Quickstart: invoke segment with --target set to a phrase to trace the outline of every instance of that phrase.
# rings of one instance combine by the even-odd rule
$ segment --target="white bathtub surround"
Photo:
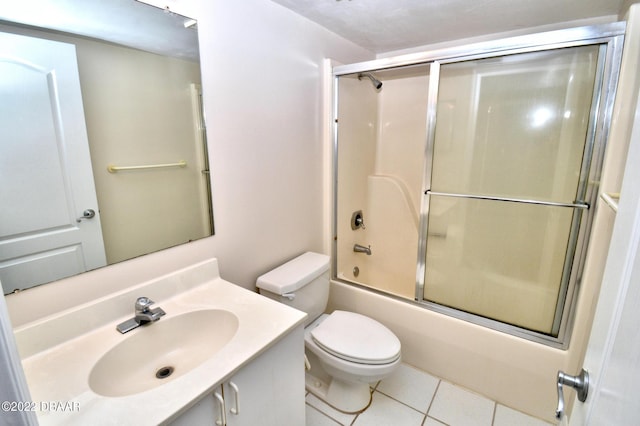
[[[549,421],[553,418],[557,395],[555,391],[554,379],[559,365],[565,365],[566,351],[534,343],[430,311],[398,300],[383,296],[345,284],[332,281],[329,309],[348,309],[371,317],[386,324],[403,343],[403,361],[429,372],[450,382],[459,384],[500,403]]]
[[[295,329],[300,339],[298,358],[302,359],[302,327],[306,314],[269,300],[219,278],[217,260],[211,259],[94,301],[24,325],[14,330],[33,402],[39,403],[45,401],[70,402],[72,409],[63,411],[42,411],[38,413],[39,424],[102,424],[105,419],[118,424],[158,424],[175,418],[204,396],[211,393],[214,386],[228,379],[241,368]],[[177,359],[176,371],[164,383],[149,390],[120,397],[107,397],[100,395],[91,387],[89,377],[94,366],[110,349],[126,340],[165,326],[179,315],[212,310],[226,311],[225,317],[237,319],[237,329],[228,342],[192,369],[183,373],[177,371],[181,359]],[[134,301],[140,296],[147,296],[156,302],[154,306],[160,307],[167,313],[158,322],[138,328],[126,334],[118,333],[116,325],[132,317]],[[299,396],[298,407],[302,406],[304,379],[301,367],[298,379],[291,386]],[[195,320],[190,331],[199,330],[199,324]]]

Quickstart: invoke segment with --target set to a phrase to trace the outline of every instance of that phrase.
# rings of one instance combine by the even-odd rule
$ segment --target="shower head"
[[[364,77],[366,77],[370,79],[376,90],[380,90],[382,86],[382,82],[376,78],[370,73],[362,73],[358,74],[358,76],[359,81],[360,80]]]

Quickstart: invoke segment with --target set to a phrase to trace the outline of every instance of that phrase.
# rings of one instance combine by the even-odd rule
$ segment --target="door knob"
[[[557,381],[558,405],[556,412],[556,418],[561,420],[565,407],[563,389],[563,384],[573,388],[577,391],[578,401],[585,402],[588,395],[589,381],[589,375],[586,370],[582,369],[579,375],[573,376],[567,374],[561,371],[558,371]]]
[[[80,217],[75,220],[79,223],[84,219],[90,219],[94,217],[95,217],[96,212],[92,209],[88,209],[83,212],[83,216]]]

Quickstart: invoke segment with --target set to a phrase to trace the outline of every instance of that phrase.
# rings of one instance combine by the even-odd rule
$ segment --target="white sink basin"
[[[189,312],[172,317],[168,315],[153,323],[134,330],[130,336],[123,337],[122,341],[103,355],[93,367],[89,376],[89,386],[97,394],[110,397],[119,397],[138,393],[149,390],[171,381],[197,367],[226,345],[233,337],[238,329],[239,322],[237,316],[228,311],[216,309],[209,309]]]
[[[38,423],[43,426],[116,424],[167,424],[211,391],[212,387],[223,382],[288,332],[304,322],[305,314],[220,278],[217,259],[208,259],[185,268],[132,286],[126,290],[107,295],[22,326],[14,331],[20,349],[23,366],[33,401],[70,401],[78,410],[37,410]],[[116,332],[116,325],[127,319],[134,302],[142,294],[151,296],[167,314],[156,322],[122,334]]]

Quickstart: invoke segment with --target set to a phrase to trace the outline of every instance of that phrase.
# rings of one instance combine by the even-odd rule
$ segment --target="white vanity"
[[[188,425],[212,424],[225,425],[304,425],[304,358],[303,325],[305,314],[235,285],[220,278],[216,259],[211,259],[14,329],[34,408],[40,425],[161,424]],[[149,297],[167,313],[158,320],[123,334],[116,330],[117,325],[133,317],[135,300],[141,296]]]

